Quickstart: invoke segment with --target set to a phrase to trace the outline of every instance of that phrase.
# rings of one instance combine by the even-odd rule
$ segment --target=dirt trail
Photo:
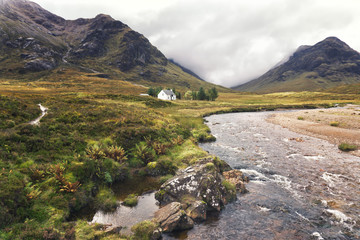
[[[293,131],[299,133],[323,139],[335,144],[345,143],[357,145],[359,150],[351,152],[350,153],[357,156],[360,156],[360,106],[356,105],[348,105],[344,108],[326,109],[303,110],[299,111],[273,114],[266,120],[269,122],[280,125]],[[337,124],[339,126],[331,126],[330,123]]]

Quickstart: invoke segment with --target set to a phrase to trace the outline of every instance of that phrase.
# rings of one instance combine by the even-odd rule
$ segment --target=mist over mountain
[[[345,84],[349,84],[360,83],[360,54],[351,48],[346,43],[335,37],[329,37],[313,46],[300,46],[287,61],[273,68],[263,75],[258,78],[246,83],[232,88],[240,91],[259,92],[265,93],[270,92],[297,91],[312,91],[326,89]]]
[[[37,4],[26,0],[0,0],[0,71],[1,75],[11,78],[19,77],[24,78],[30,77],[32,78],[47,75],[56,74],[58,69],[69,68],[74,68],[80,71],[91,73],[97,73],[103,76],[152,85],[177,86],[185,88],[197,88],[203,85],[213,86],[212,84],[204,82],[195,74],[191,70],[185,69],[169,60],[141,34],[133,30],[125,24],[114,19],[110,15],[100,14],[91,19],[85,19],[67,20],[44,9]]]

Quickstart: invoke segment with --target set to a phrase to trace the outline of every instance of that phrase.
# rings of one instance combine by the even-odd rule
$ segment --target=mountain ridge
[[[133,30],[127,25],[105,14],[99,14],[94,18],[85,19],[67,20],[44,9],[38,4],[25,0],[0,0],[0,40],[1,44],[0,49],[0,73],[4,76],[11,78],[32,78],[40,76],[54,74],[58,68],[74,68],[81,71],[107,74],[115,78],[147,85],[155,85],[188,89],[197,89],[201,86],[209,88],[216,85],[204,81],[191,71],[186,71],[181,67],[171,61],[153,45],[141,34]],[[227,88],[216,86],[223,90]]]
[[[335,37],[329,37],[311,46],[300,46],[289,58],[285,63],[273,68],[258,78],[241,85],[232,88],[237,90],[264,93],[272,92],[295,91],[309,91],[322,90],[344,84],[351,84],[360,82],[360,54],[347,45],[346,43]]]

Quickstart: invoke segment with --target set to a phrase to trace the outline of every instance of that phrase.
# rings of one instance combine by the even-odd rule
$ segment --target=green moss
[[[222,180],[222,185],[224,186],[227,191],[226,196],[225,196],[227,201],[230,202],[236,200],[236,189],[235,185],[234,185],[229,182],[225,180],[223,182]]]
[[[96,208],[100,209],[104,211],[111,211],[115,210],[118,205],[117,201],[111,189],[104,187],[102,188],[101,188],[97,195],[96,195],[94,203]]]
[[[136,206],[138,203],[138,196],[135,194],[130,194],[124,199],[123,204],[123,205],[127,206],[132,207]]]
[[[131,229],[131,230],[134,234],[134,238],[136,239],[143,240],[148,240],[152,239],[153,233],[158,227],[158,224],[148,220],[147,220],[134,225]]]
[[[206,163],[205,168],[210,171],[211,171],[215,170],[215,166],[214,163],[210,162],[208,163]]]
[[[222,184],[226,189],[228,191],[236,191],[236,189],[235,185],[232,184],[226,180],[224,180],[223,179]]]
[[[150,162],[147,164],[147,168],[150,169],[155,169],[157,165],[157,162]]]
[[[162,199],[166,192],[164,189],[162,189],[158,191],[155,193],[155,198],[160,201]]]

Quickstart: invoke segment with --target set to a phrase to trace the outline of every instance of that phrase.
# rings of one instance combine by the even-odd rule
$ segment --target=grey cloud
[[[173,58],[178,62],[197,73],[208,81],[229,87],[248,81],[264,73],[280,61],[287,57],[301,45],[311,45],[329,36],[337,36],[355,49],[360,49],[360,35],[357,31],[360,21],[358,11],[360,4],[359,0],[301,0],[254,0],[250,1],[240,0],[165,0],[152,1],[144,0],[135,0],[139,3],[143,2],[140,9],[134,8],[133,0],[103,0],[100,6],[98,1],[88,0],[84,14],[96,11],[108,13],[143,34],[169,58]],[[62,7],[65,3],[73,4],[73,12],[79,11],[80,6],[68,0],[55,2]],[[51,0],[41,0],[46,2]]]

